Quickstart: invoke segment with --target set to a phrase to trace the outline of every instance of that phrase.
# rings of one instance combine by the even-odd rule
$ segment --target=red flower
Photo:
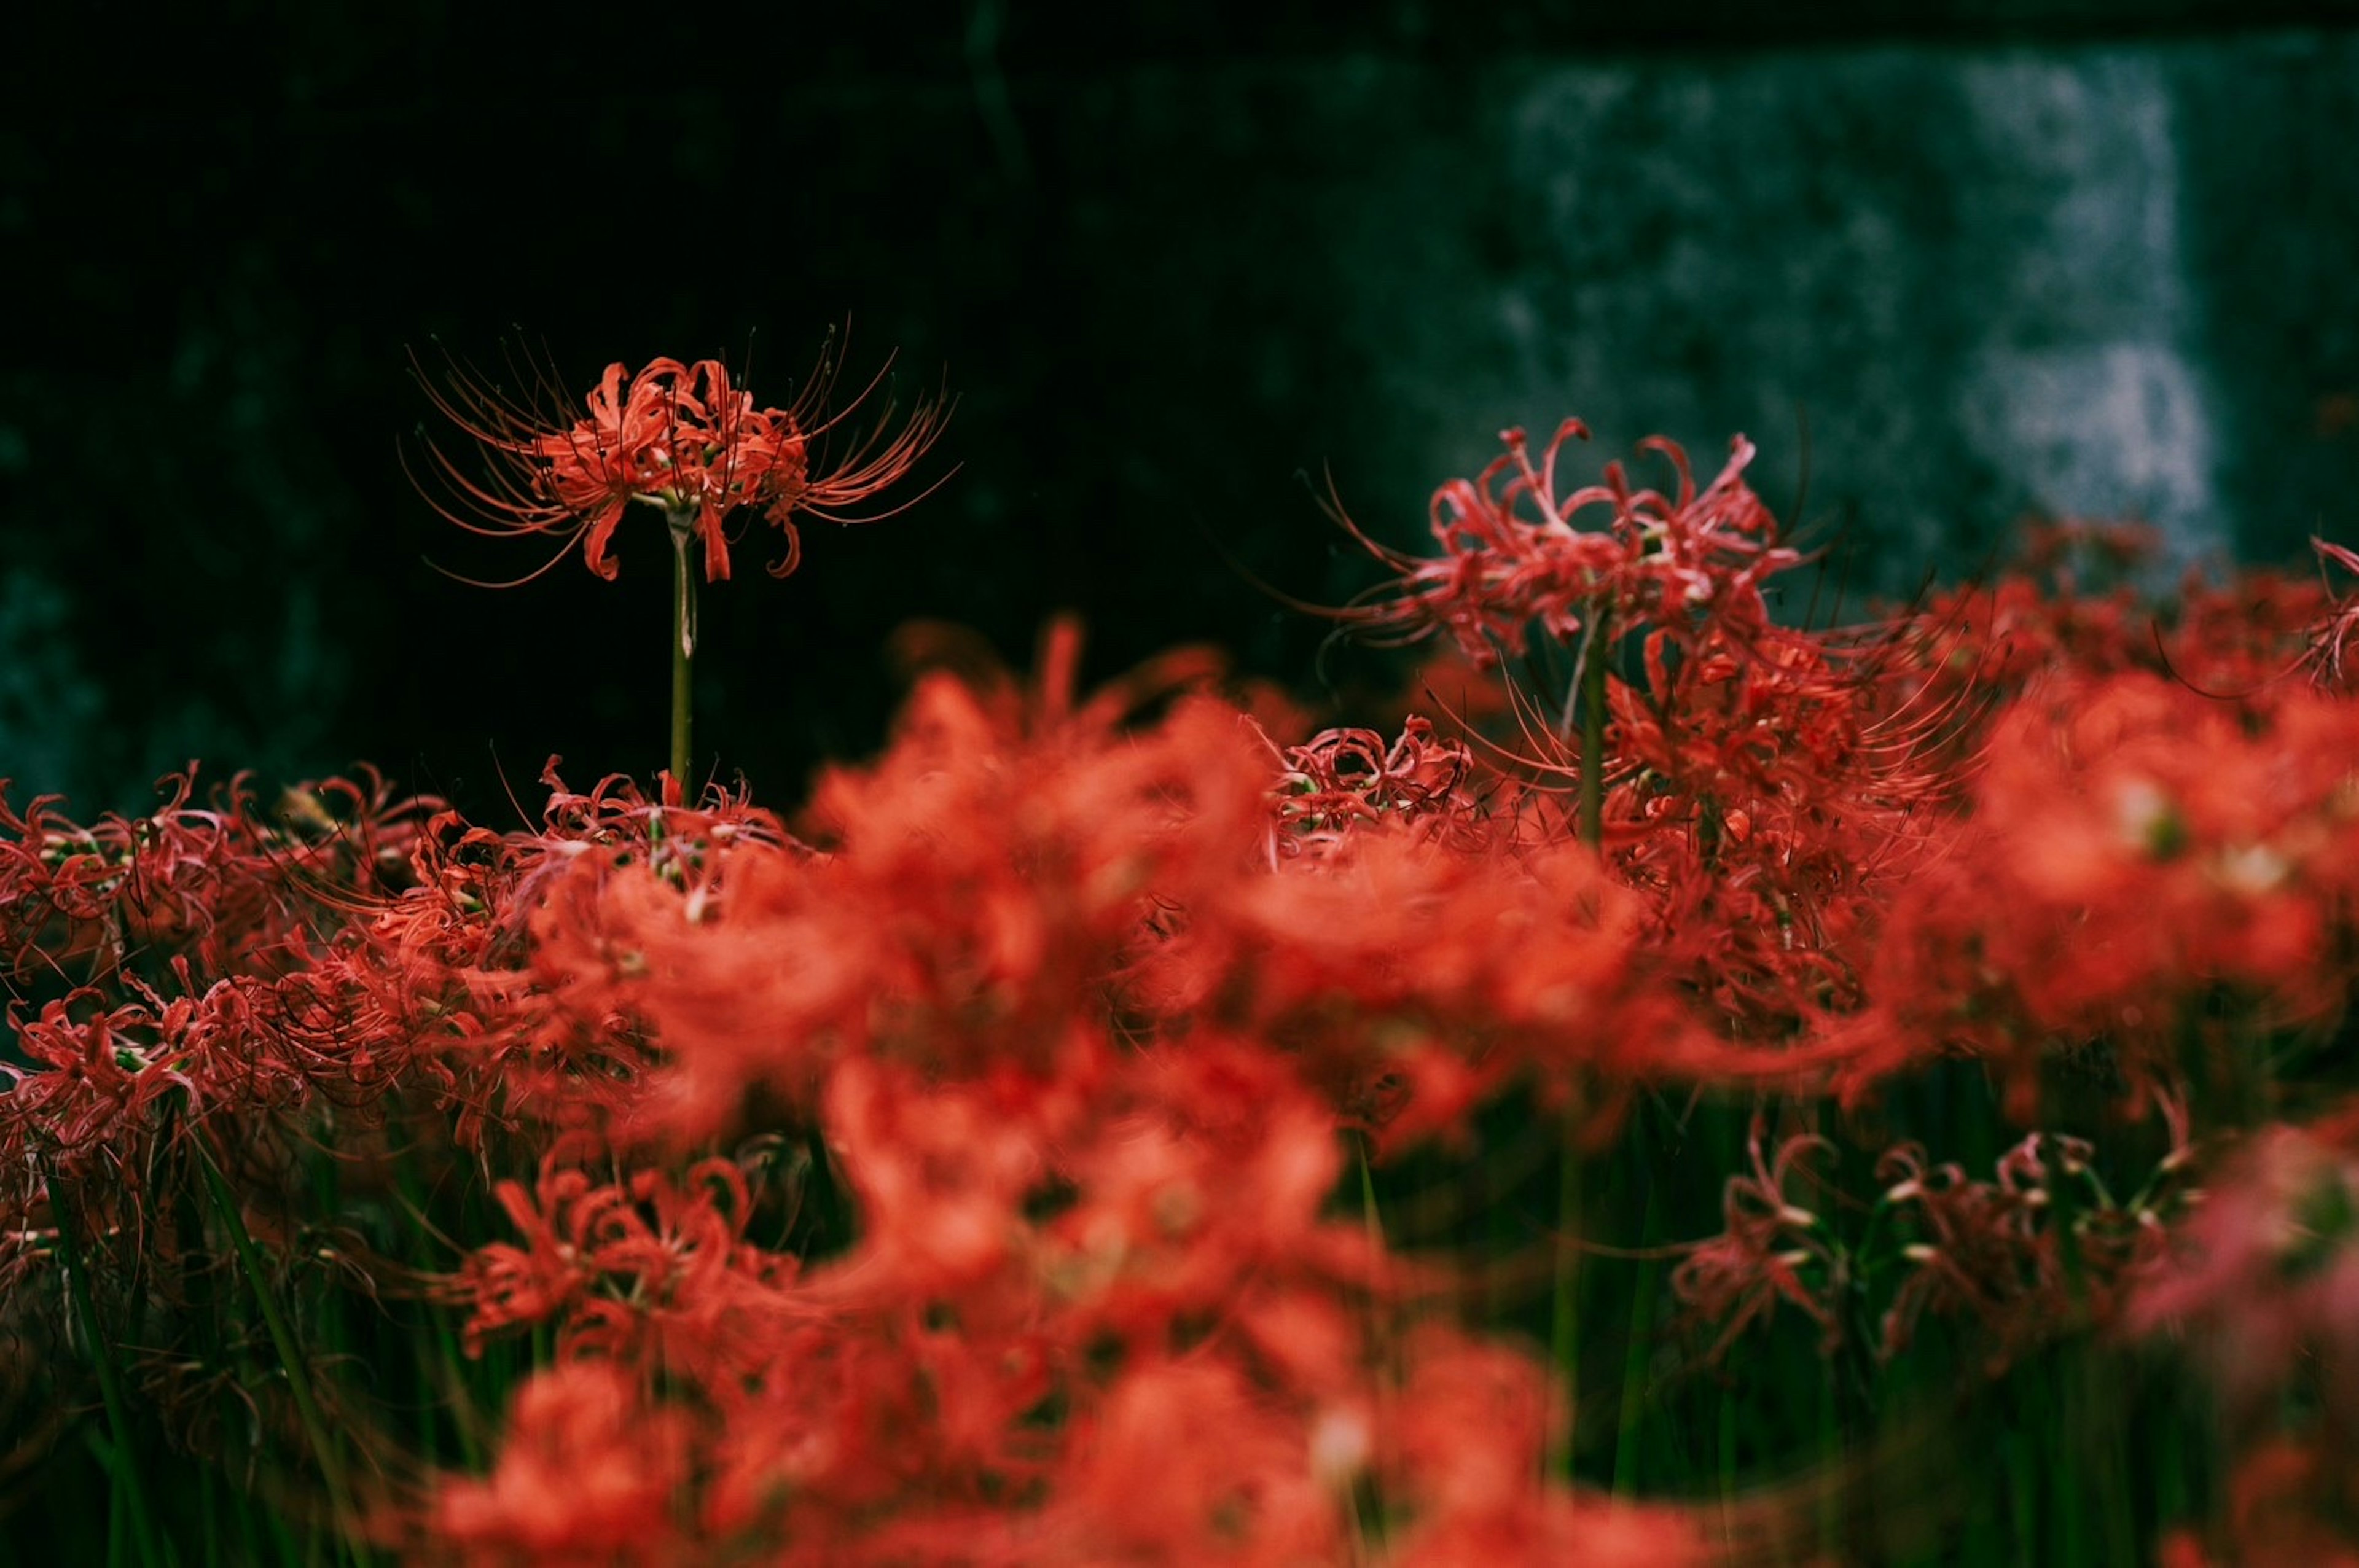
[[[1843,1325],[1832,1303],[1847,1284],[1845,1262],[1822,1217],[1785,1195],[1789,1176],[1808,1154],[1832,1152],[1832,1143],[1820,1135],[1798,1132],[1784,1139],[1772,1157],[1764,1154],[1765,1120],[1756,1113],[1748,1141],[1752,1174],[1731,1176],[1723,1191],[1724,1234],[1695,1245],[1672,1275],[1673,1293],[1701,1320],[1723,1325],[1710,1356],[1717,1362],[1749,1326],[1772,1315],[1779,1300],[1796,1305],[1821,1326],[1822,1350],[1831,1351],[1842,1343]]]
[[[2345,685],[2344,651],[2359,627],[2359,600],[2336,599],[2330,612],[2308,630],[2309,644],[2303,662],[2310,667],[2313,684],[2324,689],[2335,689]],[[2310,541],[2320,559],[2322,577],[2330,564],[2359,576],[2359,553],[2315,536]]]
[[[492,1564],[684,1562],[674,1517],[674,1497],[686,1478],[690,1448],[690,1422],[680,1411],[648,1405],[627,1368],[585,1360],[537,1373],[517,1393],[497,1464],[489,1476],[445,1482],[434,1501],[430,1527],[439,1545],[464,1563]]]
[[[1973,818],[1900,892],[1867,969],[1874,1005],[1848,1031],[1864,1046],[1852,1087],[1928,1048],[1960,1049],[2005,1065],[2017,1117],[2031,1115],[2045,1060],[2085,1040],[2104,1039],[2131,1090],[2166,1081],[2183,1068],[2190,1027],[2202,1026],[2215,1072],[2227,1078],[2254,1070],[2256,1032],[2328,1024],[2350,999],[2348,951],[2359,838],[2346,784],[2359,719],[2350,705],[2294,689],[2245,712],[2150,676],[2123,675],[2096,682],[2053,682],[2012,706],[1993,729],[1972,794]]]
[[[2352,1152],[2353,1108],[2346,1101],[2340,1113],[2309,1128],[2278,1123],[2256,1134],[2207,1190],[2201,1206],[2173,1229],[2168,1249],[2137,1281],[2127,1305],[2125,1325],[2134,1336],[2155,1336],[2167,1330],[2186,1341],[2206,1368],[2232,1420],[2249,1432],[2289,1384],[2316,1379],[2325,1408],[2345,1420],[2359,1404],[2359,1160]]]
[[[2094,1149],[2082,1139],[2034,1131],[1997,1159],[1993,1181],[1972,1180],[1956,1162],[1932,1163],[1920,1145],[1907,1142],[1889,1149],[1878,1162],[1878,1178],[1890,1183],[1876,1208],[1897,1217],[1906,1239],[1898,1254],[1907,1270],[1882,1320],[1880,1356],[1887,1359],[1908,1349],[1922,1314],[1976,1315],[1991,1337],[1984,1366],[1995,1377],[2023,1351],[2084,1325],[2110,1321],[2121,1303],[2124,1280],[2153,1257],[2163,1237],[2162,1216],[2182,1197],[2178,1178],[2191,1160],[2185,1108],[2172,1095],[2157,1090],[2158,1104],[2173,1141],[2169,1152],[2126,1203],[2116,1203],[2094,1168]]]
[[[1406,1518],[1392,1532],[1383,1562],[1430,1568],[1491,1568],[1495,1565],[1579,1563],[1595,1568],[1673,1568],[1706,1559],[1696,1526],[1673,1509],[1586,1498],[1540,1479],[1553,1403],[1544,1368],[1511,1351],[1470,1341],[1456,1332],[1429,1325],[1413,1334],[1404,1350],[1406,1377],[1379,1430],[1377,1461],[1386,1497],[1406,1503]]]
[[[436,406],[488,453],[491,473],[479,481],[430,442],[425,448],[448,499],[435,503],[449,519],[480,535],[582,536],[586,564],[602,579],[616,577],[607,546],[629,503],[656,505],[676,531],[692,531],[703,545],[706,581],[731,577],[725,520],[741,507],[755,506],[786,535],[787,552],[771,575],[788,576],[800,561],[797,514],[848,524],[878,520],[902,507],[862,517],[848,513],[903,478],[940,436],[950,412],[945,403],[920,403],[897,432],[888,435],[894,410],[888,402],[873,427],[834,465],[820,472],[810,446],[875,391],[874,381],[837,416],[821,415],[839,364],[825,352],[793,407],[756,409],[721,361],[656,359],[633,376],[620,362],[610,365],[586,401],[587,416],[553,416],[453,362],[446,388],[419,373]],[[549,373],[527,362],[528,379],[554,390]]]
[[[647,1168],[604,1184],[564,1162],[581,1151],[562,1138],[544,1163],[533,1194],[516,1182],[500,1182],[494,1192],[525,1244],[490,1243],[476,1249],[456,1279],[443,1282],[446,1298],[471,1309],[463,1332],[467,1355],[479,1356],[488,1336],[514,1327],[554,1324],[563,1355],[651,1359],[680,1370],[726,1359],[748,1343],[738,1320],[747,1313],[775,1312],[773,1290],[796,1273],[795,1260],[748,1245],[744,1233],[751,1210],[751,1192],[741,1167],[719,1158],[698,1161],[679,1181]]]
[[[1523,652],[1529,626],[1569,645],[1601,611],[1616,631],[1639,622],[1684,633],[1710,622],[1747,638],[1769,626],[1761,582],[1800,563],[1800,554],[1779,544],[1777,522],[1741,477],[1756,449],[1740,435],[1721,474],[1699,492],[1684,450],[1664,437],[1647,437],[1640,449],[1662,455],[1676,474],[1676,493],[1633,488],[1623,464],[1607,463],[1601,481],[1560,495],[1555,465],[1565,441],[1589,436],[1580,420],[1566,419],[1536,461],[1521,427],[1501,432],[1506,452],[1474,479],[1447,482],[1432,497],[1430,527],[1443,555],[1425,559],[1380,545],[1336,510],[1337,520],[1394,575],[1369,597],[1335,614],[1342,622],[1398,643],[1416,643],[1446,630],[1478,668]],[[1603,530],[1576,528],[1574,519],[1596,510],[1603,514]]]
[[[1479,806],[1466,785],[1474,765],[1472,752],[1462,741],[1436,739],[1430,720],[1411,715],[1397,739],[1388,743],[1375,730],[1332,728],[1281,753],[1286,766],[1278,780],[1276,816],[1286,833],[1276,840],[1275,848],[1287,854],[1333,848],[1353,825],[1393,818],[1418,823],[1422,832],[1470,849],[1484,839]]]

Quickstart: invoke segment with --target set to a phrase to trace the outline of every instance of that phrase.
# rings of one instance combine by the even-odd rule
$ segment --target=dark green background
[[[853,319],[855,369],[898,346],[905,391],[947,377],[962,400],[944,450],[963,470],[920,510],[868,530],[811,529],[804,572],[781,585],[749,568],[708,599],[699,750],[784,803],[820,757],[872,747],[894,697],[884,639],[907,617],[963,621],[1020,657],[1048,613],[1081,610],[1102,672],[1184,639],[1222,643],[1250,669],[1305,681],[1324,628],[1276,608],[1225,563],[1208,535],[1286,590],[1332,601],[1365,584],[1296,475],[1325,469],[1372,530],[1413,543],[1433,484],[1486,460],[1501,425],[1589,417],[1603,458],[1662,429],[1714,466],[1732,430],[1756,437],[1764,493],[1787,506],[1808,414],[1813,517],[1854,516],[1861,579],[1897,590],[1929,565],[1966,574],[2025,510],[2148,515],[2178,556],[2295,559],[2311,530],[2359,538],[2359,49],[2350,8],[2088,4],[1692,7],[1639,17],[1565,6],[1370,5],[1340,28],[1330,7],[975,5],[526,13],[397,5],[359,21],[295,5],[159,24],[142,7],[98,8],[70,38],[19,52],[0,148],[0,242],[12,260],[0,413],[0,774],[93,808],[143,804],[149,778],[191,757],[284,778],[371,761],[491,817],[560,751],[573,779],[658,765],[663,736],[666,552],[635,514],[611,586],[573,565],[505,594],[457,587],[421,562],[506,577],[538,560],[458,536],[408,490],[395,443],[432,415],[407,376],[406,347],[430,338],[487,361],[518,326],[585,387],[607,361],[753,351],[753,391],[782,402],[829,321]]]

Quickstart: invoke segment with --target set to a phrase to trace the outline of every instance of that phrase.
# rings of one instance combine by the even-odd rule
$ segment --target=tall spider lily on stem
[[[836,413],[825,412],[842,362],[831,343],[790,408],[757,407],[721,360],[652,359],[634,375],[623,362],[610,363],[577,416],[553,373],[528,358],[518,367],[528,391],[517,395],[448,355],[440,384],[420,363],[416,372],[434,406],[484,454],[480,475],[429,440],[411,478],[448,520],[486,536],[554,535],[561,546],[540,568],[497,587],[516,586],[550,569],[580,539],[586,566],[609,581],[619,574],[608,552],[616,526],[633,502],[654,506],[665,519],[674,557],[670,768],[673,778],[685,782],[690,745],[690,674],[698,631],[690,546],[701,544],[707,583],[732,576],[727,519],[750,506],[784,534],[786,555],[767,568],[774,577],[789,576],[801,562],[798,515],[847,524],[876,521],[905,509],[933,488],[879,512],[858,509],[906,477],[937,441],[951,414],[948,401],[920,401],[898,425],[891,400],[832,463],[822,441],[877,390],[883,371]]]

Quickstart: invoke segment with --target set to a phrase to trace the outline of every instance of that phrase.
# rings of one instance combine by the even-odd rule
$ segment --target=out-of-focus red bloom
[[[1410,821],[1363,822],[1321,855],[1292,857],[1204,888],[1165,941],[1141,952],[1135,969],[1136,993],[1172,1027],[1265,1042],[1294,1057],[1350,1124],[1401,1142],[1459,1127],[1471,1108],[1504,1083],[1528,1078],[1552,1098],[1590,1069],[1623,1082],[1745,1069],[1680,1017],[1679,1003],[1646,959],[1640,901],[1613,882],[1586,847],[1565,841],[1453,849]]]
[[[2083,575],[2103,581],[2114,579],[2157,558],[2161,549],[2164,536],[2153,524],[2132,521],[2076,518],[2027,520],[2022,526],[2023,541],[2016,561],[2021,570],[2054,581],[2066,595],[2078,590]]]
[[[2298,1563],[2343,1568],[2358,1563],[2350,1524],[2359,1503],[2359,1101],[2347,1097],[2329,1115],[2307,1126],[2274,1125],[2258,1131],[2237,1153],[2133,1289],[2123,1326],[2134,1336],[2179,1343],[2211,1379],[2223,1415],[2231,1478],[2207,1542],[2181,1531],[2169,1563],[2196,1568],[2213,1563]]]
[[[436,1498],[430,1526],[439,1546],[468,1563],[497,1568],[521,1564],[650,1564],[694,1561],[682,1541],[674,1509],[690,1462],[690,1425],[683,1411],[644,1400],[638,1376],[627,1367],[597,1361],[573,1361],[534,1374],[516,1397],[496,1464],[487,1477],[446,1480]]]
[[[1041,1108],[1038,1098],[1057,1095],[1056,1086],[1029,1086],[1028,1105],[994,1104],[1004,1098],[970,1085],[930,1086],[907,1070],[855,1058],[834,1065],[823,1108],[851,1181],[862,1198],[867,1230],[859,1258],[864,1290],[887,1289],[889,1281],[909,1300],[956,1296],[999,1269],[1021,1241],[1021,1211],[1027,1195],[1044,1184],[1049,1169],[1038,1138],[1027,1125]]]
[[[1340,1543],[1337,1499],[1314,1472],[1314,1454],[1299,1413],[1255,1389],[1233,1364],[1200,1358],[1154,1364],[1122,1379],[1073,1439],[1073,1458],[1064,1490],[1042,1532],[1054,1545],[1045,1561],[1075,1563],[1276,1564],[1337,1561]]]
[[[2359,1568],[2359,1550],[2352,1544],[2349,1521],[2359,1500],[2359,1472],[2348,1445],[2329,1441],[2302,1442],[2282,1437],[2263,1442],[2238,1460],[2229,1479],[2224,1515],[2207,1539],[2184,1528],[2165,1537],[2158,1552],[2158,1568],[2231,1568],[2234,1565],[2299,1565],[2302,1568]]]
[[[1309,1093],[1283,1058],[1244,1044],[1199,1041],[1136,1063],[1099,1100],[1095,1123],[1067,1162],[1076,1191],[1071,1206],[1041,1227],[1029,1253],[1043,1282],[1094,1331],[1161,1354],[1175,1325],[1202,1314],[1269,1308],[1260,1282],[1305,1276],[1328,1286],[1369,1276],[1364,1234],[1321,1217],[1342,1166],[1333,1113]],[[1276,1314],[1303,1326],[1303,1314],[1282,1307]]]
[[[1708,1560],[1704,1543],[1692,1520],[1673,1509],[1589,1499],[1537,1479],[1554,1400],[1541,1366],[1504,1347],[1480,1345],[1453,1333],[1421,1328],[1405,1348],[1408,1373],[1381,1427],[1378,1467],[1405,1517],[1383,1561],[1436,1568],[1480,1568],[1575,1563],[1617,1568],[1669,1568]]]
[[[800,557],[798,514],[844,524],[873,521],[903,508],[861,516],[854,510],[903,478],[940,437],[949,415],[947,403],[921,401],[897,432],[889,401],[871,428],[830,465],[814,446],[875,389],[875,382],[836,415],[824,412],[839,362],[825,353],[793,407],[757,409],[721,361],[652,360],[634,375],[623,363],[609,364],[581,416],[569,417],[506,391],[453,361],[442,387],[418,372],[437,408],[484,450],[490,470],[480,479],[429,441],[427,470],[444,492],[435,503],[446,517],[473,532],[495,536],[538,535],[582,539],[585,564],[603,579],[617,575],[607,547],[624,511],[636,501],[660,509],[676,530],[691,530],[702,545],[706,581],[732,575],[724,521],[741,507],[753,507],[785,535],[786,555],[767,569],[782,578],[795,570]],[[527,364],[527,378],[554,394],[554,377],[538,365]],[[562,406],[560,393],[539,401]]]
[[[1155,899],[1196,902],[1196,888],[1236,877],[1266,838],[1268,764],[1236,710],[1208,697],[1182,698],[1158,722],[1124,733],[1125,699],[1072,700],[1069,663],[1029,710],[942,674],[921,682],[889,752],[869,769],[834,768],[820,779],[806,823],[829,851],[814,855],[743,838],[665,866],[577,853],[545,882],[532,917],[535,970],[558,1010],[574,1022],[634,1019],[668,1060],[642,1127],[694,1138],[726,1125],[756,1087],[807,1108],[835,1062],[871,1053],[954,1079],[1026,1082],[1038,1117],[1054,1120],[1046,1088],[1086,1076],[1124,957],[1145,939]],[[1141,696],[1170,695],[1159,677]]]
[[[2189,1023],[2210,1030],[2223,1082],[2249,1080],[2261,1033],[2332,1021],[2349,1002],[2353,896],[2359,892],[2359,816],[2348,770],[2359,742],[2359,710],[2295,687],[2248,711],[2148,676],[2124,675],[2100,681],[2052,681],[2014,706],[1992,730],[1968,825],[1909,879],[1885,926],[1869,976],[1873,1006],[1839,1032],[1861,1048],[1857,1082],[1942,1048],[1967,1051],[2006,1069],[2016,1116],[2028,1119],[2043,1060],[2103,1039],[2135,1093],[2179,1073]]]
[[[2278,1124],[2260,1131],[2205,1194],[2204,1202],[2174,1231],[2167,1252],[2136,1285],[2127,1305],[2125,1325],[2132,1334],[2184,1336],[2212,1376],[2232,1420],[2249,1423],[2300,1373],[2320,1379],[2328,1416],[2344,1433],[2359,1430],[2359,1158],[2352,1152],[2359,1119],[2347,1108],[2333,1122],[2311,1129]]]

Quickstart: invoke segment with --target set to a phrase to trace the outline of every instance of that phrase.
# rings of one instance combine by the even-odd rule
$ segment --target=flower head
[[[2332,691],[2346,685],[2345,654],[2354,635],[2359,633],[2359,599],[2339,598],[2332,600],[2331,610],[2308,630],[2308,646],[2301,662],[2309,668],[2313,685]],[[2359,576],[2359,553],[2314,535],[2310,542],[2320,559],[2322,577],[2331,565]]]
[[[1536,460],[1525,429],[1503,430],[1504,453],[1473,479],[1448,481],[1432,496],[1430,527],[1443,554],[1422,558],[1381,545],[1334,507],[1335,519],[1390,572],[1391,579],[1332,616],[1380,640],[1409,644],[1446,631],[1477,668],[1495,668],[1504,654],[1521,654],[1531,626],[1568,644],[1600,613],[1616,628],[1642,622],[1686,635],[1705,623],[1721,626],[1748,641],[1769,625],[1762,582],[1803,562],[1800,553],[1780,543],[1777,521],[1742,477],[1756,449],[1738,435],[1723,471],[1700,492],[1684,449],[1663,436],[1647,438],[1640,449],[1662,456],[1676,476],[1675,492],[1634,487],[1623,464],[1608,462],[1600,481],[1562,492],[1556,466],[1565,442],[1590,435],[1580,420],[1567,418]],[[1580,528],[1576,520],[1592,514],[1604,526]]]
[[[438,409],[485,451],[489,471],[478,478],[429,441],[428,469],[443,493],[434,503],[451,522],[487,535],[548,535],[582,539],[585,564],[610,581],[618,571],[607,550],[621,516],[634,501],[659,508],[675,533],[701,541],[707,582],[732,576],[725,521],[740,508],[753,507],[785,534],[787,554],[768,570],[784,578],[800,563],[798,514],[843,524],[875,521],[902,508],[860,516],[851,512],[904,477],[939,438],[950,413],[944,402],[920,402],[897,430],[890,402],[840,460],[826,465],[813,448],[875,391],[883,373],[834,416],[823,414],[840,362],[826,351],[792,408],[757,408],[721,360],[654,359],[634,374],[620,362],[607,367],[580,416],[547,410],[566,401],[549,371],[528,360],[521,367],[538,395],[519,398],[454,360],[442,386],[418,371]]]

